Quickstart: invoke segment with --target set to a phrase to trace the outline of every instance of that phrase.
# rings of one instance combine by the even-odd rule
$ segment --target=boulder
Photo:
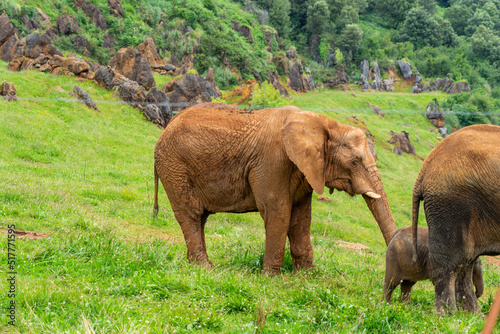
[[[361,62],[361,69],[362,75],[367,79],[365,80],[369,80],[371,79],[369,69],[369,61],[365,59]]]
[[[57,55],[56,55],[49,59],[48,63],[51,67],[52,70],[56,69],[54,68],[62,67],[64,64],[65,58],[61,56]]]
[[[145,105],[146,97],[147,93],[143,86],[139,85],[136,81],[130,80],[123,76],[119,76],[114,78],[113,82],[113,86],[117,89],[120,95],[122,100],[139,109],[143,110]]]
[[[391,77],[391,79],[386,79],[382,80],[381,85],[381,89],[385,91],[394,91],[394,81]]]
[[[51,26],[51,24],[50,17],[41,10],[40,8],[36,7],[37,13],[37,18],[40,23],[42,27],[47,27]]]
[[[147,90],[151,89],[155,84],[153,73],[145,56],[131,47],[119,49],[111,59],[108,65],[117,73],[124,76],[129,79],[135,81]]]
[[[115,41],[110,37],[108,33],[104,33],[103,36],[103,48],[112,49],[114,49]]]
[[[107,89],[111,89],[113,86],[113,81],[115,77],[115,73],[111,67],[109,66],[102,66],[96,71],[94,80],[95,80],[100,87]]]
[[[306,67],[305,70],[306,74],[306,78],[305,79],[304,84],[309,92],[314,90],[314,82],[311,71]]]
[[[188,52],[183,57],[180,64],[176,70],[174,74],[174,76],[183,75],[187,73],[192,69],[194,68],[194,56],[193,54]]]
[[[326,62],[326,67],[333,67],[337,65],[337,60],[335,52],[332,50],[331,49],[327,57]]]
[[[379,66],[377,61],[375,61],[374,64],[372,71],[372,75],[373,81],[371,87],[371,88],[377,90],[375,91],[380,91],[381,89],[381,79]]]
[[[25,15],[23,15],[23,16],[21,19],[22,22],[27,31],[31,31],[42,28],[40,24],[34,19],[27,18],[29,17]]]
[[[102,30],[107,30],[108,28],[107,23],[101,11],[93,4],[87,1],[83,0],[75,0],[75,1],[77,8],[81,9],[87,16],[91,17],[92,21],[94,25]]]
[[[151,67],[156,66],[164,66],[164,62],[163,61],[158,54],[156,46],[152,38],[147,38],[143,43],[138,46],[138,51],[142,53],[146,58]]]
[[[235,20],[232,20],[231,22],[233,26],[233,30],[237,31],[238,32],[247,39],[249,43],[253,43],[253,37],[250,28],[241,24],[241,23]]]
[[[289,70],[289,59],[281,54],[275,54],[272,60],[272,62],[276,67],[278,69],[284,74],[288,74]]]
[[[269,70],[268,77],[268,81],[274,88],[280,92],[280,95],[287,97],[289,96],[289,93],[281,82],[278,73],[276,69],[272,70],[274,71]]]
[[[76,33],[81,33],[81,30],[76,21],[74,18],[66,14],[57,18],[57,26],[60,33],[64,35],[68,35]]]
[[[21,67],[24,60],[24,57],[16,57],[16,58],[9,62],[7,69],[10,71],[12,71],[17,72],[21,70]]]
[[[81,51],[86,49],[88,44],[88,40],[84,37],[80,35],[75,35],[73,38],[73,45],[75,49]]]
[[[108,0],[108,3],[110,7],[110,14],[111,14],[116,17],[121,18],[123,17],[123,9],[120,0]]]
[[[15,33],[14,27],[8,16],[5,11],[0,16],[0,45],[1,45],[10,37]]]
[[[444,121],[445,119],[445,112],[440,110],[439,105],[437,99],[434,98],[428,105],[424,112],[424,116],[430,120],[431,124],[438,128],[444,127],[445,123]]]
[[[361,79],[362,89],[364,91],[368,90],[370,87],[370,86],[365,76],[363,75],[361,75]]]
[[[153,87],[149,92],[146,97],[146,101],[147,103],[144,109],[144,114],[148,120],[162,127],[166,126],[172,117],[172,110],[169,99],[165,92],[155,87]]]
[[[102,113],[97,106],[90,96],[84,89],[77,85],[75,85],[73,89],[73,91],[77,98],[81,100],[87,107],[95,110],[99,112],[100,113]]]
[[[36,58],[42,53],[48,56],[58,55],[62,56],[62,52],[53,45],[51,39],[45,34],[33,33],[27,36],[26,43],[26,48],[24,52],[24,56],[31,58]]]
[[[206,102],[211,102],[212,98],[218,98],[219,95],[209,82],[197,74],[184,74],[181,79],[172,80],[161,89],[166,93],[170,100],[172,106],[172,110],[177,111],[183,110],[190,105]]]
[[[409,134],[407,131],[403,131],[399,134],[392,131],[390,131],[391,137],[388,141],[391,144],[395,144],[394,149],[393,147],[393,152],[401,156],[403,152],[415,155],[416,153],[414,146],[411,143],[409,139]]]
[[[301,64],[297,62],[295,62],[292,66],[290,70],[288,78],[289,80],[289,87],[294,90],[298,92],[306,92],[308,87],[304,87],[303,73],[303,68]]]
[[[215,80],[214,70],[213,67],[209,67],[208,72],[207,70],[207,75],[205,76],[205,80],[208,81],[217,92],[220,97],[222,95],[219,88],[217,86]]]
[[[399,66],[401,72],[405,80],[410,80],[412,77],[412,67],[410,63],[404,60],[398,60],[397,62]]]
[[[37,68],[41,68],[43,65],[48,64],[48,62],[51,57],[47,56],[43,54],[41,54],[32,62],[33,67]]]
[[[17,101],[16,90],[16,89],[13,82],[8,83],[7,81],[3,81],[2,87],[1,85],[0,88],[0,94],[5,100],[10,101]]]
[[[18,45],[19,41],[17,34],[13,34],[6,40],[0,48],[0,59],[1,59],[6,62],[10,62],[12,60],[17,56],[22,56],[23,50],[19,50],[19,49],[15,47]],[[16,53],[16,49],[20,51]]]
[[[471,90],[467,82],[465,81],[459,81],[461,82],[453,83],[452,83],[443,89],[444,92],[450,94],[456,94],[466,92],[471,92]]]
[[[70,72],[76,74],[74,75],[79,75],[83,72],[88,72],[90,68],[86,61],[77,58],[71,57],[66,59],[65,59],[63,63],[63,67],[68,69]]]
[[[350,78],[343,67],[339,67],[334,73],[334,76],[326,79],[325,84],[326,87],[332,88],[336,88],[342,85],[348,85],[350,82]]]

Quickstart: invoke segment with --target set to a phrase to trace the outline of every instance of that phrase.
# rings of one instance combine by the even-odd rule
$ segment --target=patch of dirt
[[[496,266],[500,267],[500,259],[498,257],[490,256],[484,256],[487,258],[488,262]]]
[[[325,195],[321,195],[317,197],[316,200],[322,202],[326,202],[330,203],[334,202],[327,196]]]
[[[338,246],[345,249],[355,251],[361,251],[371,248],[367,246],[360,243],[358,243],[348,242],[343,240],[338,240],[337,243]]]
[[[15,230],[14,229],[14,233],[17,238],[24,239],[31,239],[36,240],[50,237],[51,236],[47,233],[41,233],[29,231]],[[4,229],[0,229],[0,233],[3,234],[7,235],[8,234],[8,230]]]

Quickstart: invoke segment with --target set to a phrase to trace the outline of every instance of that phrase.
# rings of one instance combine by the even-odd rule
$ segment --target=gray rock
[[[399,60],[397,61],[401,72],[405,80],[410,80],[412,76],[412,67],[410,63],[406,61],[402,60]]]
[[[15,33],[14,27],[8,16],[4,11],[2,15],[0,15],[0,45],[1,45],[10,37]]]
[[[371,85],[373,89],[375,89],[378,91],[382,90],[381,89],[381,81],[380,70],[377,61],[375,61],[374,64],[374,66],[372,70],[373,76],[372,75],[373,80],[372,85]]]
[[[216,98],[220,96],[210,83],[200,76],[196,74],[188,74],[183,75],[181,79],[171,81],[165,85],[162,89],[166,94],[170,100],[172,110],[179,111],[188,107],[189,105],[207,102],[211,102],[212,98]]]
[[[94,79],[98,84],[100,86],[106,89],[111,89],[113,86],[113,81],[115,77],[115,73],[110,66],[101,66],[97,71]]]
[[[158,111],[152,110],[150,107],[147,111],[145,107],[144,114],[147,118],[154,123],[163,127],[165,127],[168,123],[172,117],[172,110],[169,99],[165,92],[162,91],[155,87],[153,87],[149,92],[146,97],[146,102],[148,103],[146,107],[153,106],[157,107]],[[156,114],[153,112],[157,112],[157,117],[158,118],[154,119],[152,117]],[[148,118],[148,114],[149,115],[152,119]]]
[[[368,80],[370,79],[369,66],[369,61],[365,59],[365,60],[362,61],[361,66],[362,75],[364,76],[366,80]]]
[[[124,17],[123,16],[123,9],[120,0],[108,0],[108,3],[110,7],[110,13],[114,16],[120,18]]]
[[[131,80],[136,82],[148,90],[155,86],[155,82],[151,68],[146,57],[141,53],[137,51],[132,47],[120,49],[111,59],[108,65],[117,73],[122,75]]]
[[[81,33],[81,30],[76,21],[74,18],[66,14],[57,18],[57,26],[60,33],[64,35],[68,35],[76,33]]]
[[[268,77],[268,81],[274,88],[280,92],[280,95],[287,97],[289,96],[288,92],[285,87],[281,84],[277,70],[276,69],[273,71],[269,70]]]
[[[73,89],[73,91],[76,95],[87,107],[95,110],[99,112],[100,113],[102,113],[97,106],[90,96],[84,89],[77,85],[75,85]]]
[[[17,92],[13,82],[8,83],[7,81],[3,81],[3,83],[0,87],[0,95],[6,100],[10,102],[11,101],[17,101],[17,99],[16,92]]]

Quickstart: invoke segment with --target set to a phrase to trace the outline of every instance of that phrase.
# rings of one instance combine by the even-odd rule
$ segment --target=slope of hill
[[[411,305],[396,300],[390,305],[381,304],[385,258],[385,244],[374,220],[361,197],[337,192],[330,196],[331,202],[313,201],[312,231],[316,267],[306,272],[293,273],[290,254],[287,249],[282,277],[267,277],[260,275],[264,248],[264,228],[259,214],[218,214],[210,217],[206,229],[208,251],[216,268],[209,270],[187,264],[183,237],[164,193],[160,192],[160,214],[158,220],[152,220],[153,172],[153,149],[161,130],[145,119],[137,109],[121,104],[113,94],[89,82],[77,82],[92,95],[102,114],[73,101],[67,94],[76,83],[75,79],[32,71],[7,72],[5,62],[0,62],[0,79],[15,82],[19,102],[7,102],[0,98],[0,213],[4,226],[15,225],[16,229],[49,234],[47,239],[16,238],[15,248],[17,280],[16,317],[17,331],[30,333],[90,332],[101,333],[190,333],[195,332],[249,333],[366,332],[370,333],[409,332],[439,333],[478,332],[484,323],[483,315],[458,314],[438,318],[432,313],[434,293],[430,281],[415,285]],[[410,225],[412,188],[422,160],[439,141],[421,112],[434,97],[441,102],[446,98],[442,93],[408,94],[322,91],[294,96],[294,105],[329,115],[345,123],[353,115],[364,122],[375,137],[379,168],[398,227]],[[500,269],[484,260],[485,293],[480,300],[481,311],[488,312],[496,288],[500,283]],[[417,154],[397,156],[388,142],[390,130],[409,132]],[[371,112],[366,102],[377,105],[385,112],[384,118]],[[0,302],[5,307],[11,300],[3,293]],[[7,252],[1,252],[0,260],[7,264]],[[6,238],[2,238],[3,248],[7,248]],[[6,329],[6,318],[2,316],[2,325]]]

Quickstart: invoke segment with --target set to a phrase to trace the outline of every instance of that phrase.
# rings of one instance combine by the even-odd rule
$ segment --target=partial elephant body
[[[312,267],[312,247],[310,241],[311,201],[312,191],[323,193],[325,185],[332,189],[344,190],[352,195],[363,194],[387,241],[395,230],[395,225],[375,163],[369,151],[365,135],[361,130],[339,123],[324,116],[290,107],[257,111],[245,111],[229,106],[214,104],[205,104],[186,109],[173,118],[160,137],[155,149],[155,176],[161,180],[169,199],[176,218],[181,226],[188,248],[188,260],[211,264],[207,255],[204,234],[204,225],[209,214],[220,212],[241,212],[259,211],[265,223],[266,235],[266,248],[264,260],[264,271],[272,273],[279,272],[283,260],[286,237],[290,238],[290,246],[295,269]],[[157,195],[155,195],[155,210],[157,210]]]
[[[473,292],[472,281],[474,263],[479,255],[495,255],[500,253],[500,127],[491,125],[473,125],[460,130],[444,139],[427,157],[416,181],[413,194],[413,219],[414,253],[418,240],[416,229],[418,222],[419,203],[423,199],[425,213],[429,229],[429,255],[435,283],[435,305],[438,311],[448,310],[452,311],[456,310],[455,294],[460,295],[459,299],[464,309],[470,311],[478,309],[478,304]],[[455,291],[456,286],[459,291]]]
[[[415,263],[412,259],[413,249],[412,227],[409,226],[399,230],[395,233],[388,246],[386,254],[386,267],[384,283],[384,290],[383,299],[390,303],[393,291],[396,287],[401,284],[401,300],[406,302],[410,301],[411,295],[411,289],[416,282],[429,279],[434,283],[432,276],[432,270],[429,258],[429,237],[427,228],[418,227],[418,259]],[[482,295],[484,288],[481,261],[479,257],[474,264],[473,271],[473,283],[476,289],[474,295],[478,298]]]

